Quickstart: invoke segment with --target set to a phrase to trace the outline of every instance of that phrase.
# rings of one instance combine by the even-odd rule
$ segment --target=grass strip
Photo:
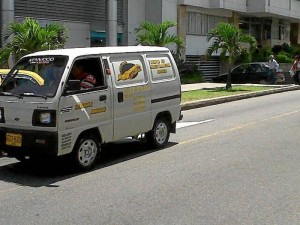
[[[247,93],[255,92],[273,89],[275,87],[261,86],[243,86],[235,85],[237,86],[232,86],[232,89],[228,90],[225,89],[225,87],[221,87],[205,89],[197,90],[182,92],[182,102],[201,100],[213,98],[229,96],[242,94]]]

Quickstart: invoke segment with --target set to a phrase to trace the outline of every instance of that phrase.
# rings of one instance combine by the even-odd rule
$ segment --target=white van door
[[[138,135],[139,134],[151,130],[151,94],[147,71],[143,58],[140,54],[123,54],[114,56],[108,57],[109,66],[111,73],[111,77],[113,84],[113,108],[114,130],[114,140],[119,140],[125,137]]]
[[[92,74],[96,80],[94,87],[84,89],[79,87],[78,91],[75,86],[63,96],[61,98],[59,106],[59,119],[58,123],[61,140],[60,140],[61,154],[65,154],[71,151],[78,136],[83,132],[93,128],[98,128],[103,142],[112,140],[113,130],[111,119],[112,112],[111,109],[112,104],[111,95],[111,91],[107,84],[105,75],[102,69],[99,58],[85,58],[77,60],[87,66],[82,67],[88,74]],[[72,79],[70,76],[68,80]],[[73,65],[76,63],[76,60]]]

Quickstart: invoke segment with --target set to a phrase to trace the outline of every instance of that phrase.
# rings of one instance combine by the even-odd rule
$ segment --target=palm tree
[[[12,57],[15,62],[25,55],[34,52],[44,50],[63,48],[66,41],[67,40],[66,29],[63,25],[55,23],[46,25],[44,28],[40,26],[39,22],[34,19],[30,18],[26,18],[22,23],[14,21],[9,24],[5,34],[4,39],[6,44],[0,50],[0,64],[7,66],[9,58]]]
[[[184,41],[179,36],[173,35],[168,34],[168,29],[173,27],[177,24],[170,21],[165,21],[160,24],[154,24],[150,22],[145,22],[139,25],[135,30],[137,36],[136,39],[137,42],[142,45],[157,46],[166,46],[172,44],[176,44],[178,50],[184,47]]]
[[[251,60],[251,56],[250,52],[256,49],[257,43],[254,37],[249,35],[243,35],[239,29],[233,25],[228,23],[219,23],[218,26],[210,31],[207,38],[208,42],[212,40],[212,44],[207,50],[207,55],[210,56],[215,52],[220,51],[220,56],[221,60],[225,60],[226,55],[228,60],[229,68],[227,79],[226,89],[231,89],[232,85],[231,84],[231,71],[234,64],[240,57],[246,54],[249,62]],[[249,44],[249,47],[247,49],[243,43]]]

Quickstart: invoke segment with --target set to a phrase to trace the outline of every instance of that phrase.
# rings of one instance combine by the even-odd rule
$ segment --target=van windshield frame
[[[4,79],[2,83],[0,88],[1,92],[4,92],[9,94],[30,97],[35,97],[40,96],[45,98],[50,97],[54,97],[56,93],[60,83],[65,70],[65,69],[70,57],[66,56],[56,55],[52,56],[46,55],[48,56],[34,56],[26,57],[20,60],[10,71]]]

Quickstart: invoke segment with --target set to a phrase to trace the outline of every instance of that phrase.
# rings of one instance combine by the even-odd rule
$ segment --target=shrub
[[[257,48],[252,55],[252,61],[255,62],[263,62],[267,60],[272,53],[272,49],[269,47],[259,47],[261,48]]]
[[[282,47],[282,51],[283,51],[289,54],[292,54],[293,48],[293,47],[286,43],[283,43],[281,47]]]
[[[202,71],[198,70],[198,65],[197,67],[196,63],[184,62],[182,68],[180,72],[181,82],[183,84],[199,83],[204,82],[203,74]]]
[[[251,62],[251,57],[252,57],[248,50],[246,49],[242,49],[240,56],[237,60],[236,64],[240,64],[247,63]]]
[[[281,51],[277,54],[276,59],[278,63],[292,63],[293,61],[293,60],[288,53],[284,51]]]
[[[274,55],[276,55],[283,50],[282,45],[275,45],[272,47],[272,51]]]
[[[181,74],[181,82],[182,84],[186,84],[199,83],[204,82],[203,73],[200,71],[198,71],[194,73],[187,73]]]
[[[285,43],[281,44],[283,45],[274,45],[272,49],[274,54],[276,55],[276,58],[278,62],[284,63],[288,63],[292,62],[295,56],[296,55],[300,55],[300,50],[299,48],[294,46],[290,46],[289,44]]]
[[[291,58],[294,58],[294,56],[299,55],[300,55],[300,49],[298,47],[292,46],[291,47],[291,54],[293,57]]]

